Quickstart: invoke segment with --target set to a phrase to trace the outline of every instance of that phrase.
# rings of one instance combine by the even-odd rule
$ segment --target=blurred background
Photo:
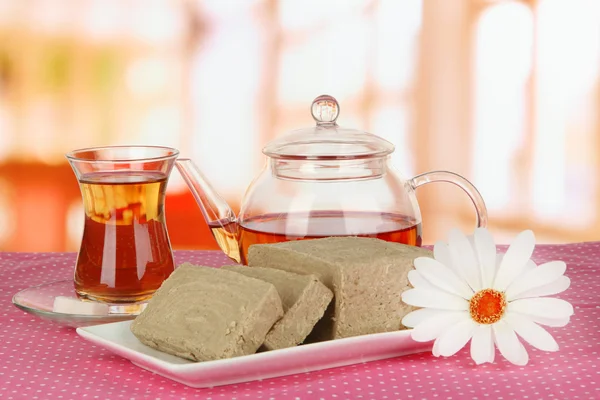
[[[289,130],[313,125],[309,106],[317,95],[332,94],[341,103],[340,125],[370,131],[395,143],[394,163],[406,177],[441,168],[462,174],[477,186],[488,205],[491,230],[500,243],[522,229],[533,228],[540,243],[598,241],[600,234],[600,0],[319,0],[0,0],[0,251],[77,251],[84,215],[77,181],[63,154],[73,149],[97,145],[150,144],[173,146],[196,161],[215,186],[237,209],[245,188],[264,165],[261,147]],[[417,191],[423,217],[424,243],[433,243],[454,226],[470,231],[476,223],[472,206],[461,190],[446,183],[421,188]],[[216,249],[216,244],[176,169],[168,185],[166,216],[174,249]]]

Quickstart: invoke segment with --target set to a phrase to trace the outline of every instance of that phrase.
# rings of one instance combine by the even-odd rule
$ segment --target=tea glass
[[[108,303],[135,303],[147,301],[174,269],[173,255],[165,221],[164,208],[165,193],[169,175],[179,152],[173,148],[154,146],[109,146],[74,150],[66,156],[78,180],[82,196],[85,215],[84,228],[74,274],[75,290],[79,298]]]

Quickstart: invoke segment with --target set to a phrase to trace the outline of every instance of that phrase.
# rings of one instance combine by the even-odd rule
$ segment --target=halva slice
[[[327,340],[404,329],[401,319],[414,308],[402,302],[401,293],[410,288],[407,275],[412,268],[414,259],[421,256],[432,257],[432,251],[418,247],[389,242],[372,238],[346,237],[332,237],[312,240],[291,241],[273,244],[260,244],[249,246],[249,267],[257,266],[280,269],[301,274],[315,274],[334,294],[334,301],[315,328],[308,341]]]
[[[315,275],[302,275],[272,268],[252,267],[235,265],[220,267],[251,277],[266,281],[274,285],[277,290],[282,301],[284,316],[272,328],[267,335],[263,345],[265,350],[271,350],[292,347],[302,343],[311,332],[316,323],[322,318],[333,297],[332,291],[322,284]]]
[[[223,359],[255,353],[264,341],[267,333],[276,321],[284,315],[280,298],[274,286],[267,282],[223,269],[193,265],[186,263],[178,267],[161,286],[151,299],[146,308],[131,324],[131,332],[143,343],[158,350],[192,360],[201,361]]]

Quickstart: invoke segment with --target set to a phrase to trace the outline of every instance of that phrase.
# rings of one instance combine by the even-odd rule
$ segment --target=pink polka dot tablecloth
[[[0,253],[0,399],[281,399],[581,399],[600,399],[600,242],[552,246],[537,245],[533,259],[538,263],[553,260],[564,260],[568,266],[566,274],[572,281],[571,287],[560,296],[574,304],[575,314],[565,328],[548,328],[560,345],[560,351],[553,353],[541,352],[524,343],[530,355],[530,363],[523,368],[509,364],[497,353],[496,363],[476,366],[469,356],[468,346],[451,358],[435,358],[429,352],[350,366],[247,383],[204,389],[194,389],[139,368],[128,361],[79,337],[74,330],[41,320],[18,309],[11,302],[12,295],[28,287],[72,277],[75,253]],[[216,266],[231,263],[221,252],[199,251],[176,251],[176,262],[189,261],[200,264]]]

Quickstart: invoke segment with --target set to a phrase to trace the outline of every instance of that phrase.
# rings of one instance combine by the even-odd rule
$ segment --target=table
[[[185,398],[218,399],[436,399],[600,399],[600,242],[562,245],[537,245],[533,260],[539,263],[552,260],[564,260],[568,265],[566,275],[572,279],[571,287],[560,296],[574,304],[575,314],[565,328],[548,328],[561,347],[558,353],[545,353],[525,345],[530,355],[530,363],[524,367],[513,366],[497,355],[495,364],[476,366],[469,357],[468,346],[451,358],[435,358],[429,352],[374,362],[266,380],[206,389],[194,389],[146,371],[115,355],[80,338],[72,328],[63,328],[20,311],[10,303],[13,294],[30,286],[71,278],[75,257],[74,253],[0,253],[0,399],[120,399],[141,398],[180,399]],[[200,264],[216,266],[231,263],[221,252],[205,251],[180,251],[175,253],[176,262],[190,261]]]

